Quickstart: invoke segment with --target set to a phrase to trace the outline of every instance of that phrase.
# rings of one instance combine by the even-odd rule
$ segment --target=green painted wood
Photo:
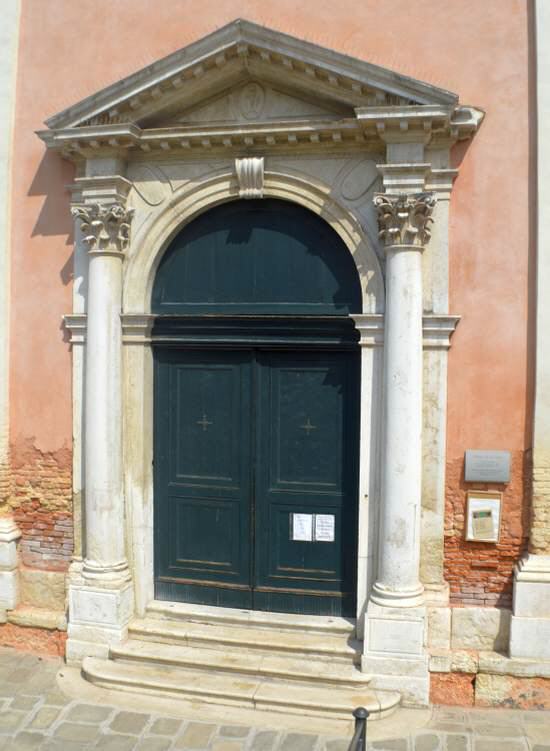
[[[157,273],[152,296],[152,312],[162,314],[199,314],[346,315],[352,312],[361,312],[361,291],[355,264],[341,238],[326,222],[305,208],[285,201],[271,200],[236,200],[211,209],[188,224],[174,239],[164,254]]]
[[[155,424],[156,594],[157,598],[297,613],[354,615],[357,554],[357,484],[359,351],[285,351],[251,348],[240,350],[184,350],[159,347],[155,348],[156,379]],[[294,513],[334,517],[334,541],[294,541],[291,522]]]
[[[155,352],[155,553],[157,597],[239,607],[252,607],[251,566],[251,431],[252,427],[251,396],[252,359],[249,351],[224,352],[221,358],[218,353],[163,349]]]

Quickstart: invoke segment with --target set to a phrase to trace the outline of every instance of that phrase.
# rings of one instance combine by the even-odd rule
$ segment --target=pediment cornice
[[[37,133],[49,147],[59,150],[69,158],[78,159],[106,151],[161,152],[169,151],[230,150],[241,152],[298,147],[314,150],[321,144],[336,149],[373,145],[380,149],[381,142],[390,138],[421,138],[426,142],[433,136],[455,139],[469,136],[481,121],[482,113],[472,108],[461,107],[455,94],[375,65],[242,20],[237,20],[229,25],[81,101],[47,120],[48,129]],[[249,81],[262,83],[308,101],[323,104],[332,115],[292,119],[273,118],[260,122],[179,124],[174,122],[175,116]]]

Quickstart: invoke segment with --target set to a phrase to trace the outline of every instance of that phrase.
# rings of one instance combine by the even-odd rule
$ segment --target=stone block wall
[[[543,555],[550,555],[550,451],[535,450],[533,458],[532,512],[532,526],[529,549],[531,553]]]
[[[516,451],[512,453],[511,478],[508,484],[495,484],[465,483],[464,478],[464,458],[447,462],[446,479],[446,493],[444,578],[449,582],[451,604],[455,606],[479,606],[512,608],[513,567],[527,549],[530,524],[529,508],[531,459],[529,452]],[[466,508],[466,498],[467,490],[496,490],[503,493],[500,540],[498,544],[469,542],[465,540]]]

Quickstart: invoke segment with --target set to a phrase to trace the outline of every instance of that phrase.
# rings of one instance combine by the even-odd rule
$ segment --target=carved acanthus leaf
[[[94,204],[72,207],[71,214],[80,221],[80,225],[83,235],[83,241],[88,245],[90,250],[115,250],[121,252],[128,246],[131,220],[133,216],[134,209],[127,209],[124,205],[116,203],[106,205]]]
[[[407,194],[392,195],[388,194],[377,194],[374,198],[374,203],[378,214],[379,236],[386,246],[403,245],[425,246],[431,237],[430,225],[433,221],[431,216],[436,200],[433,193],[420,193],[411,195]]]

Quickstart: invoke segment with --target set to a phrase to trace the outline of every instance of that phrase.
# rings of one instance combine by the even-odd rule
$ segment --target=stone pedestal
[[[520,561],[515,572],[513,611],[510,630],[510,657],[546,660],[550,660],[550,555],[535,555],[531,554]]]
[[[21,537],[21,533],[14,521],[10,515],[0,517],[0,610],[12,610],[17,606],[19,598],[19,585],[17,567],[18,563],[17,552],[17,541]]]

